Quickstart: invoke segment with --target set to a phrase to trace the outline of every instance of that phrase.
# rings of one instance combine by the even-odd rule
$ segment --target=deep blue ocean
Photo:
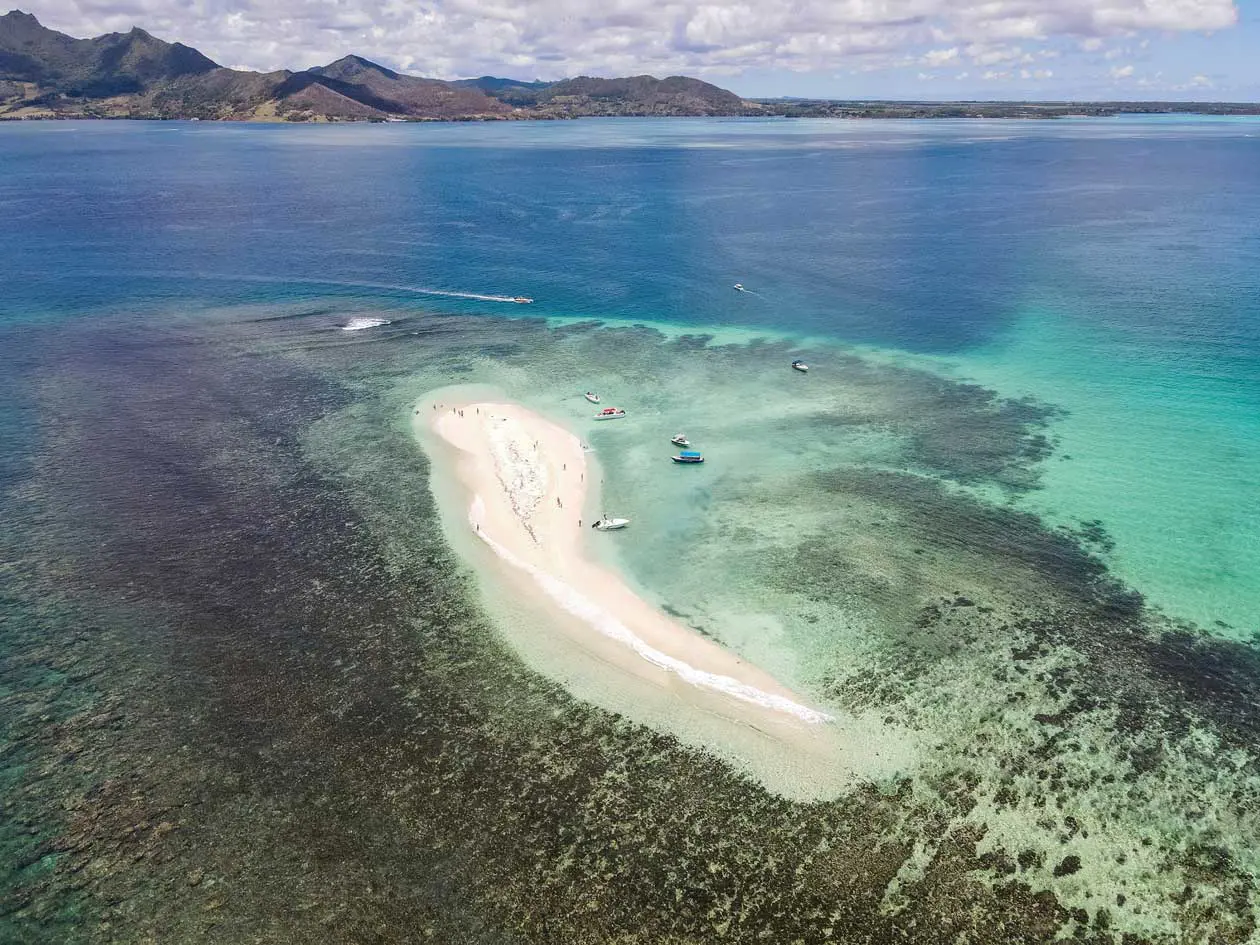
[[[687,120],[613,120],[566,123],[312,127],[170,123],[9,124],[0,131],[0,259],[8,313],[65,311],[153,297],[266,298],[344,283],[368,282],[536,297],[538,314],[758,326],[927,352],[966,351],[1007,331],[1023,308],[1037,303],[1170,349],[1242,359],[1256,351],[1260,122],[1175,117],[1043,122],[866,122]],[[758,291],[758,296],[732,296],[736,280]]]
[[[1260,238],[1260,121],[1175,116],[1042,122],[610,120],[547,123],[313,126],[98,122],[8,123],[0,129],[0,319],[60,320],[128,306],[205,306],[328,298],[418,306],[425,311],[631,320],[701,326],[732,326],[827,338],[985,383],[1008,395],[1030,394],[1064,409],[1058,457],[1030,505],[1054,521],[1101,520],[1117,541],[1111,565],[1172,614],[1251,633],[1260,600]],[[534,297],[529,310],[476,296]]]

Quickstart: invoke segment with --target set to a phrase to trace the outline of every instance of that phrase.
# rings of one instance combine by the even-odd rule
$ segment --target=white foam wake
[[[353,317],[348,321],[346,325],[341,326],[341,330],[346,331],[360,331],[390,324],[390,320],[382,318],[372,317]]]
[[[488,536],[482,526],[485,520],[485,504],[478,494],[470,505],[469,520],[479,537],[501,558],[513,566],[531,575],[548,596],[567,611],[583,620],[603,635],[628,646],[639,656],[656,666],[676,675],[689,684],[719,692],[740,700],[792,715],[808,723],[814,724],[832,721],[833,716],[800,704],[783,696],[766,692],[728,676],[706,672],[653,648],[610,613],[569,585],[523,560]]]
[[[400,286],[401,289],[419,294],[487,301],[511,303],[517,300],[513,297],[498,295],[424,288],[420,287]]]

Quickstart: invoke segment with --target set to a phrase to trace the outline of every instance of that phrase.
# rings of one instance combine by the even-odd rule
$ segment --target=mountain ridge
[[[551,82],[524,82],[487,76],[479,79],[450,81],[404,74],[354,54],[308,70],[264,73],[225,68],[192,47],[162,40],[139,28],[82,40],[44,27],[33,15],[16,10],[0,17],[0,118],[187,118],[237,120],[333,121],[360,120],[492,120],[624,115],[732,115],[761,113],[761,108],[728,91],[694,78],[638,76],[609,79],[583,76]]]

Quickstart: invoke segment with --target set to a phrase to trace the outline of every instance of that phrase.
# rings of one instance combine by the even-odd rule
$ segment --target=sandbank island
[[[476,571],[487,605],[527,663],[561,680],[579,696],[718,752],[777,790],[794,795],[829,794],[856,779],[886,777],[906,762],[903,742],[870,721],[836,716],[729,650],[668,615],[634,591],[617,571],[594,559],[588,548],[599,480],[578,435],[521,405],[486,396],[486,390],[450,388],[428,395],[414,408],[415,431],[434,462],[434,488],[449,538]],[[652,536],[628,531],[634,540],[652,540]]]

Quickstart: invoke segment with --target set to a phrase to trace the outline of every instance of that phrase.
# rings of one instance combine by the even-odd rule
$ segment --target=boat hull
[[[623,412],[615,414],[598,414],[593,418],[596,420],[607,420],[622,419],[627,415]]]
[[[675,463],[684,465],[691,464],[702,464],[705,460],[702,458],[684,458],[676,456],[671,456],[671,460]]]

